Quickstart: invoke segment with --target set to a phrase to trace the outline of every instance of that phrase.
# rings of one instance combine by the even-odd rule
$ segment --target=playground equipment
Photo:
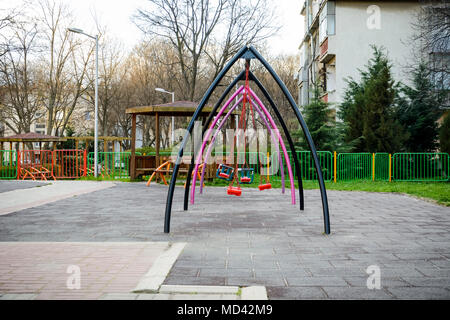
[[[159,174],[162,180],[165,185],[168,185],[165,175],[171,173],[170,166],[171,166],[171,162],[170,161],[166,161],[154,171],[148,180],[146,184],[147,187],[151,185],[150,184],[154,177],[158,174]],[[201,167],[203,168],[204,165],[202,163]],[[199,177],[199,173],[197,173]]]
[[[254,179],[254,169],[252,168],[240,168],[238,172],[239,172],[240,178],[240,183],[243,184],[252,184]]]
[[[234,175],[234,169],[233,167],[222,164],[221,163],[218,167],[216,174],[216,176],[220,179],[227,180],[225,181],[230,181],[233,179]]]
[[[265,182],[263,185],[262,180],[262,173],[263,171],[261,169],[260,180],[260,184],[258,187],[260,191],[270,189],[272,188],[270,181],[270,176],[269,167],[270,169],[269,162],[269,153],[267,153],[267,168]]]
[[[253,106],[258,105],[266,121],[270,126],[266,126],[270,132],[276,131],[276,126],[268,111],[259,99],[249,87],[249,82],[253,81],[261,91],[271,106],[282,127],[292,153],[295,154],[295,149],[287,127],[271,97],[267,91],[249,69],[251,59],[257,59],[272,76],[288,101],[304,133],[313,157],[321,194],[324,223],[324,230],[326,234],[330,233],[329,211],[326,190],[319,161],[315,147],[305,122],[294,100],[284,84],[266,60],[252,47],[245,46],[230,60],[213,81],[200,102],[189,124],[178,153],[169,187],[166,205],[165,215],[164,232],[170,232],[171,211],[175,185],[183,153],[189,138],[192,133],[195,123],[213,92],[230,68],[240,59],[245,59],[245,68],[230,84],[225,90],[209,115],[205,123],[205,129],[211,124],[212,129],[217,123],[219,118],[231,103],[242,91],[246,102],[252,105],[252,99],[256,102]],[[201,151],[199,157],[201,158],[205,147],[205,139],[199,150],[194,151],[186,182],[184,201],[184,210],[188,210],[188,204],[191,174],[194,169],[198,172],[199,162],[195,162],[197,152]],[[295,204],[295,193],[293,175],[286,149],[279,132],[276,137],[282,148],[284,159],[286,163],[290,182],[292,203]],[[294,164],[296,169],[299,188],[300,210],[304,210],[304,203],[303,190],[298,159],[294,158]],[[241,86],[224,105],[216,116],[217,111],[226,97],[240,80],[245,80],[245,87]],[[226,193],[239,196],[243,193],[238,184],[237,188],[230,184]],[[235,166],[233,180],[236,180],[239,172]],[[193,189],[195,192],[195,182],[197,175],[193,174]],[[194,192],[191,192],[191,203],[194,203]],[[209,140],[211,129],[206,136],[206,141]],[[275,135],[271,134],[273,140]]]
[[[18,172],[18,178],[23,180],[28,179],[36,180],[37,179],[46,180],[51,178],[56,181],[56,179],[53,173],[53,166],[54,168],[53,159],[53,152],[46,150],[22,150],[19,154],[19,162],[20,164]]]

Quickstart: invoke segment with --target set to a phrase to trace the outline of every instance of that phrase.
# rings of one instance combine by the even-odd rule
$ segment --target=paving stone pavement
[[[89,181],[59,180],[51,183],[43,184],[35,184],[34,187],[21,189],[17,188],[8,192],[4,192],[0,193],[0,215],[3,215],[29,208],[37,207],[44,204],[61,200],[67,198],[79,196],[83,194],[89,193],[114,186],[114,182],[104,181]]]
[[[148,242],[93,242],[89,243],[83,242],[0,242],[0,299],[22,299],[98,299],[107,294],[126,294],[130,293],[143,276],[153,265],[159,256],[169,249],[169,243],[165,242],[152,243]]]
[[[187,211],[182,211],[183,187],[176,188],[170,235],[162,233],[167,187],[156,185],[146,188],[144,183],[117,183],[115,187],[0,216],[0,241],[168,241],[188,243],[166,280],[164,284],[191,285],[237,285],[241,286],[266,285],[269,299],[450,299],[450,208],[437,205],[403,195],[379,193],[328,191],[331,217],[331,236],[324,235],[320,194],[318,190],[306,190],[305,195],[305,211],[300,212],[297,205],[291,205],[289,191],[283,196],[280,190],[245,189],[241,197],[228,197],[224,188],[206,188],[203,195],[196,196],[196,204]],[[381,273],[381,289],[368,290],[366,283],[368,276],[365,269],[372,265],[379,266]]]

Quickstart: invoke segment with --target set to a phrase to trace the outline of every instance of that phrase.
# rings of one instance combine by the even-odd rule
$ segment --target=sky
[[[76,23],[73,27],[82,29],[87,33],[94,34],[96,29],[94,17],[96,14],[101,25],[106,25],[108,31],[111,36],[121,41],[127,49],[131,49],[140,39],[142,35],[139,29],[132,23],[130,18],[137,8],[145,6],[147,0],[58,0],[68,3],[73,10]],[[300,10],[303,0],[270,0],[283,23],[278,35],[268,40],[269,47],[273,54],[285,53],[288,54],[297,54],[300,42],[304,34],[303,27],[303,19],[300,14]],[[17,3],[17,0],[0,0],[0,6],[6,2]]]

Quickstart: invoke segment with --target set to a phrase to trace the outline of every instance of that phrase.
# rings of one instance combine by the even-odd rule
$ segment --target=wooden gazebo
[[[3,150],[3,145],[5,142],[10,144],[10,150],[13,150],[13,143],[22,143],[22,149],[25,150],[25,143],[32,143],[39,142],[39,149],[41,149],[42,142],[53,142],[53,147],[56,148],[56,142],[62,142],[68,140],[64,137],[59,137],[53,136],[37,133],[30,132],[28,133],[13,135],[6,137],[0,138],[0,150]]]
[[[147,106],[143,106],[133,107],[126,109],[126,113],[132,115],[131,155],[130,174],[131,179],[135,179],[139,174],[151,174],[161,164],[160,159],[160,116],[175,117],[191,117],[194,113],[199,103],[188,101],[174,101],[176,102]],[[136,121],[137,115],[150,116],[155,116],[155,161],[145,161],[146,156],[139,156],[138,160],[135,154],[136,130]],[[201,112],[200,117],[204,120],[212,111],[212,107],[206,106]],[[233,122],[237,113],[235,111],[231,117]]]

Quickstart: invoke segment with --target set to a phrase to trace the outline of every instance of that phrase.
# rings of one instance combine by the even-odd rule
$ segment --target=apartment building
[[[305,19],[305,34],[300,46],[300,66],[298,74],[299,96],[299,106],[308,104],[312,95],[312,84],[317,83],[323,91],[322,99],[337,107],[342,100],[346,85],[345,78],[351,77],[359,81],[359,69],[363,69],[371,57],[373,51],[370,45],[384,46],[392,63],[393,78],[409,85],[410,79],[405,67],[411,62],[412,50],[416,50],[417,44],[411,41],[414,33],[412,24],[415,20],[420,5],[419,1],[346,1],[306,0],[301,10],[301,14]]]

